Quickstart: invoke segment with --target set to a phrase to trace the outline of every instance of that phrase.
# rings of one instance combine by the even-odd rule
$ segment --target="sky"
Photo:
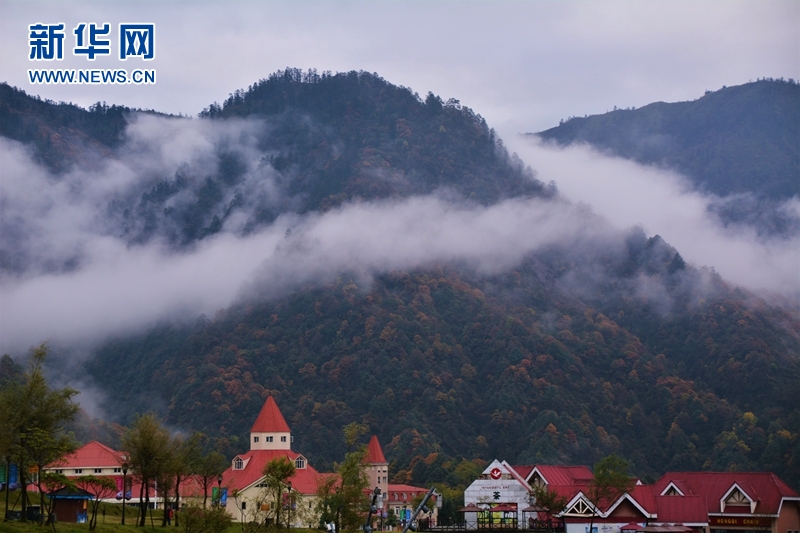
[[[800,77],[800,2],[794,1],[545,1],[284,1],[72,1],[0,0],[0,80],[46,98],[88,105],[100,101],[194,116],[205,107],[283,67],[337,71],[365,70],[424,95],[431,91],[445,99],[456,98],[486,118],[492,126],[504,132],[540,131],[558,124],[559,119],[661,101],[696,100],[705,92],[763,77]],[[158,71],[155,86],[31,85],[27,78],[28,68],[133,68],[138,64]],[[155,57],[148,62],[136,57],[123,62],[118,59],[117,25],[128,21],[156,24]],[[65,23],[64,57],[63,61],[29,61],[28,24]],[[93,60],[71,54],[75,41],[72,31],[80,23],[110,23],[112,33],[111,55]]]
[[[407,268],[432,260],[468,260],[488,270],[514,265],[522,254],[551,243],[642,227],[648,235],[661,234],[692,266],[712,266],[728,280],[749,287],[793,294],[800,292],[800,239],[765,241],[743,228],[723,228],[706,213],[712,198],[690,191],[680,175],[600,155],[587,148],[553,149],[516,135],[554,127],[562,119],[654,102],[694,100],[706,92],[764,77],[800,79],[800,1],[566,1],[394,1],[356,2],[156,1],[50,2],[0,0],[0,80],[42,97],[87,106],[99,101],[190,116],[284,67],[334,71],[365,70],[424,95],[430,90],[444,99],[455,98],[484,117],[545,183],[554,180],[567,201],[561,208],[513,201],[486,208],[458,208],[435,196],[386,205],[348,206],[319,217],[283,217],[259,234],[240,239],[228,232],[208,241],[191,254],[172,256],[155,246],[132,250],[96,228],[97,208],[111,191],[123,189],[141,178],[141,168],[159,166],[167,175],[181,164],[204,164],[202,157],[223,133],[195,123],[176,125],[154,119],[131,125],[130,138],[141,145],[95,174],[70,175],[54,188],[51,177],[14,143],[0,142],[0,196],[8,217],[31,218],[29,248],[43,259],[61,259],[76,249],[86,258],[69,273],[31,272],[19,278],[0,277],[0,350],[18,353],[46,339],[80,343],[100,334],[125,332],[173,313],[212,313],[229,304],[268,272],[273,287],[363,266],[365,276],[384,268]],[[46,85],[29,83],[28,68],[154,69],[154,85]],[[29,24],[66,24],[63,61],[29,61]],[[117,58],[119,23],[155,23],[154,59]],[[111,24],[111,55],[93,60],[72,55],[73,31],[80,23]],[[291,241],[285,238],[287,228],[299,229]],[[800,213],[797,198],[786,207]]]

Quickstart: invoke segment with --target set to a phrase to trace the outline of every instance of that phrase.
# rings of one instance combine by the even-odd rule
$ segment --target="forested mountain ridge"
[[[347,272],[264,297],[256,290],[210,319],[194,315],[102,342],[81,368],[107,396],[104,406],[124,425],[138,412],[154,409],[173,427],[221,436],[221,447],[229,456],[247,449],[247,433],[267,394],[274,394],[295,435],[295,447],[323,470],[343,457],[342,426],[355,420],[367,423],[382,441],[397,481],[462,483],[473,459],[588,464],[613,451],[628,458],[639,476],[656,476],[668,469],[768,469],[795,486],[800,485],[800,409],[793,400],[800,391],[800,322],[796,311],[771,304],[725,282],[711,269],[694,269],[663,239],[633,230],[605,237],[594,235],[542,245],[509,268],[488,271],[466,261],[421,261],[415,268]],[[572,213],[600,226],[597,217],[574,210],[517,158],[509,154],[483,119],[457,102],[430,94],[424,99],[368,73],[321,74],[287,69],[233,95],[222,105],[213,104],[197,119],[168,119],[179,134],[205,134],[209,153],[169,171],[146,169],[97,210],[107,232],[133,250],[163,239],[175,254],[189,254],[197,243],[223,233],[241,236],[259,232],[285,213],[312,217],[376,201],[385,208],[392,201],[435,193],[460,206],[507,206],[506,199],[532,200],[525,208]],[[120,140],[107,144],[107,157],[124,162],[131,145],[139,149],[159,131],[135,113],[126,110]],[[70,180],[66,154],[45,148],[45,156],[65,159],[49,168]],[[296,245],[292,235],[288,230],[280,246]],[[3,134],[31,146],[34,140]],[[106,125],[116,116],[105,112]]]
[[[343,453],[339,429],[353,419],[366,423],[382,440],[398,481],[455,483],[454,469],[465,459],[502,457],[512,461],[589,464],[613,451],[631,460],[638,475],[655,475],[668,469],[768,469],[797,484],[797,408],[791,400],[800,379],[797,330],[779,324],[797,319],[782,310],[748,301],[750,296],[711,279],[718,287],[706,298],[667,320],[642,297],[622,296],[629,303],[598,301],[596,308],[545,288],[537,276],[540,267],[530,263],[512,273],[491,278],[445,267],[411,273],[393,272],[379,278],[371,288],[358,287],[347,275],[323,287],[309,287],[279,300],[227,309],[212,320],[202,318],[192,327],[166,324],[141,336],[113,341],[101,348],[86,370],[100,382],[117,382],[111,404],[128,417],[160,400],[167,421],[224,436],[232,455],[246,442],[247,430],[267,394],[275,395],[294,432],[296,445],[316,464],[327,467]],[[714,273],[676,271],[667,275],[680,291]],[[654,342],[644,341],[631,331],[646,333]],[[633,277],[643,274],[640,264]]]
[[[511,196],[552,196],[553,192],[536,179],[532,170],[514,156],[510,156],[483,118],[454,100],[444,101],[430,93],[424,101],[406,88],[390,84],[377,75],[361,72],[331,74],[285,69],[233,95],[221,105],[214,104],[201,113],[202,121],[173,117],[185,129],[176,134],[206,134],[214,152],[210,160],[190,161],[173,170],[141,170],[141,179],[110,200],[102,217],[108,233],[135,246],[162,239],[177,249],[189,247],[210,236],[226,231],[247,235],[274,221],[281,214],[328,210],[345,202],[401,198],[440,191],[486,205]],[[72,105],[41,101],[3,84],[0,91],[1,135],[33,146],[36,158],[57,174],[97,159],[88,157],[89,147],[100,153],[99,159],[130,161],[145,141],[124,130],[128,122],[139,123],[138,135],[145,137],[151,133],[140,111],[97,103],[87,111]],[[202,128],[209,118],[217,124],[228,123],[209,133]]]
[[[112,156],[112,149],[121,143],[127,123],[125,116],[130,113],[143,111],[99,102],[87,109],[68,103],[58,103],[29,96],[23,91],[11,87],[3,81],[0,85],[0,135],[32,146],[37,160],[56,173],[64,172],[74,165],[91,163],[86,151],[98,152],[101,157]]]
[[[767,79],[705,93],[703,97],[693,101],[670,103],[656,102],[637,109],[619,109],[600,115],[569,118],[558,126],[535,134],[545,140],[563,145],[586,143],[603,151],[643,163],[673,169],[687,176],[696,189],[722,197],[710,207],[727,223],[745,223],[753,226],[766,235],[796,234],[800,229],[798,215],[782,207],[782,201],[800,197],[800,99],[800,85],[793,81]]]

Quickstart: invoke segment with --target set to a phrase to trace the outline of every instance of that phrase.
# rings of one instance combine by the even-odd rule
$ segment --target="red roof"
[[[592,480],[593,476],[592,473],[587,466],[571,466],[549,465],[536,465],[535,469],[537,470],[549,485],[568,485],[585,484]]]
[[[706,498],[702,496],[656,496],[655,499],[657,507],[657,519],[659,523],[708,523],[708,509]]]
[[[378,463],[384,463],[388,464],[388,461],[386,460],[381,447],[378,440],[377,436],[373,435],[371,439],[367,448],[367,454],[365,457],[364,462],[373,464]]]
[[[529,475],[533,469],[535,465],[512,465],[513,470],[517,472],[521,477],[527,481]]]
[[[689,491],[686,496],[694,495],[705,496],[709,513],[721,512],[719,502],[735,483],[751,498],[757,503],[754,513],[759,514],[777,514],[783,497],[798,498],[798,494],[782,481],[774,473],[762,472],[669,472],[657,481],[654,486],[656,494],[660,494],[671,482],[681,482]],[[679,499],[681,496],[672,496]]]
[[[429,489],[420,487],[417,487],[405,484],[389,484],[387,490],[391,492],[392,491],[405,492],[422,492],[423,494],[427,493]]]
[[[290,429],[284,418],[273,397],[270,395],[267,399],[251,429],[251,433],[284,432],[290,432]]]
[[[245,466],[240,470],[235,470],[231,467],[224,472],[222,486],[229,489],[229,494],[233,489],[243,490],[263,477],[263,469],[268,462],[278,457],[285,457],[294,463],[301,454],[290,450],[252,450],[246,453],[237,455],[234,459],[241,458]],[[295,473],[289,480],[292,484],[292,489],[304,495],[316,494],[320,475],[306,460],[306,467],[302,469],[298,468]]]
[[[124,461],[125,454],[100,443],[96,441],[91,441],[74,452],[66,456],[61,460],[50,466],[54,468],[65,467],[72,469],[77,468],[101,467],[114,468],[119,468]]]

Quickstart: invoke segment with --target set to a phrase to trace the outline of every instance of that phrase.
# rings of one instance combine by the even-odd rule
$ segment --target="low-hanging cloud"
[[[274,170],[263,162],[264,152],[257,148],[259,135],[269,126],[262,121],[218,121],[177,119],[142,115],[132,118],[122,146],[98,169],[75,169],[57,176],[36,163],[27,147],[0,137],[0,153],[4,162],[0,248],[4,262],[0,274],[0,350],[17,352],[44,341],[84,345],[111,335],[133,331],[167,317],[208,315],[254,293],[277,296],[305,283],[329,279],[345,271],[367,279],[380,272],[454,261],[467,263],[489,274],[513,267],[533,250],[572,241],[608,238],[618,233],[582,206],[556,200],[512,199],[487,207],[466,203],[445,191],[433,196],[348,204],[328,212],[299,215],[286,212],[270,224],[254,231],[241,231],[254,198],[272,197],[273,202],[287,202],[275,184]],[[127,239],[109,206],[121,200],[133,205],[156,184],[177,175],[201,182],[216,170],[221,152],[235,151],[245,173],[237,184],[245,200],[218,233],[189,246],[174,248],[162,234],[140,242]],[[193,193],[191,187],[177,195],[175,201]]]
[[[304,284],[329,280],[345,272],[366,280],[385,271],[411,269],[451,262],[465,264],[491,275],[515,268],[533,252],[554,247],[570,249],[587,261],[593,252],[578,252],[585,249],[622,250],[628,227],[642,223],[650,234],[659,233],[695,265],[712,265],[729,278],[746,285],[781,290],[798,286],[787,263],[793,254],[774,243],[759,243],[754,237],[722,228],[706,215],[707,198],[682,190],[678,177],[580,149],[558,150],[511,140],[524,159],[537,167],[541,180],[556,180],[567,196],[587,203],[572,203],[559,199],[516,198],[486,207],[466,202],[445,191],[428,196],[347,204],[324,213],[295,214],[288,211],[253,231],[241,231],[254,198],[270,197],[274,203],[284,202],[271,166],[263,164],[264,152],[258,148],[258,135],[269,125],[256,121],[208,121],[139,116],[129,126],[123,146],[100,169],[72,171],[56,177],[34,162],[25,146],[0,138],[0,153],[4,161],[0,248],[4,258],[24,255],[16,269],[3,265],[0,289],[0,350],[17,353],[43,341],[86,346],[115,334],[132,332],[168,317],[192,319],[254,296],[278,297]],[[123,238],[107,206],[120,198],[135,198],[176,173],[201,181],[217,167],[221,153],[236,152],[244,174],[237,186],[246,191],[240,214],[231,216],[218,233],[183,248],[174,248],[161,235],[135,244]],[[728,265],[730,256],[737,255],[736,269]]]
[[[584,202],[619,229],[640,224],[648,234],[659,234],[692,265],[713,267],[726,279],[754,290],[764,289],[793,297],[800,295],[800,234],[770,238],[759,235],[754,228],[744,225],[723,225],[710,207],[723,202],[720,198],[694,191],[686,178],[674,172],[641,165],[624,159],[606,156],[585,145],[561,147],[540,142],[538,138],[527,136],[512,136],[507,143],[527,161],[535,162],[539,179],[546,181],[554,180],[558,185],[560,193],[572,201]],[[786,212],[800,214],[800,200],[795,198],[778,207]]]

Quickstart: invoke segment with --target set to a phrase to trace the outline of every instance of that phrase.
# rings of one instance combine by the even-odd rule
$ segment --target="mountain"
[[[42,102],[13,90],[3,103],[19,121],[86,140],[73,150],[53,151],[14,129],[3,136],[25,145],[49,170],[42,188],[70,185],[70,206],[84,211],[72,261],[58,260],[61,247],[1,235],[0,250],[19,261],[3,273],[14,280],[40,272],[72,272],[91,267],[94,242],[119,242],[127,254],[165,249],[177,261],[221,242],[229,262],[241,260],[224,244],[247,241],[288,218],[293,222],[272,247],[285,253],[283,271],[268,261],[262,267],[264,277],[274,276],[281,290],[265,291],[255,281],[245,286],[238,301],[209,318],[192,312],[99,342],[88,355],[55,346],[56,358],[86,356],[77,373],[105,393],[104,408],[122,425],[142,411],[155,410],[172,427],[212,434],[228,456],[245,448],[249,426],[269,393],[275,396],[294,433],[296,448],[324,470],[344,455],[341,427],[352,421],[366,422],[382,441],[397,482],[460,484],[476,459],[590,464],[613,451],[631,460],[638,475],[655,477],[666,470],[769,469],[797,487],[800,480],[800,365],[800,316],[795,308],[771,303],[726,282],[712,269],[689,266],[676,249],[656,235],[610,229],[587,209],[569,204],[505,147],[482,118],[458,102],[429,94],[424,98],[366,72],[323,74],[286,69],[207,108],[197,120],[120,111],[126,126],[100,150],[80,122],[88,116],[65,105]],[[302,255],[324,238],[308,225],[352,212],[393,214],[416,199],[433,197],[439,202],[412,204],[459,213],[460,232],[409,248],[397,244],[403,234],[436,229],[407,222],[367,243],[383,253],[417,258],[399,263],[368,263],[369,250],[348,247],[328,275],[285,280],[287,273],[333,263],[334,244],[319,256]],[[1,219],[19,234],[33,234],[30,211]],[[452,242],[486,252],[482,258],[436,252]],[[501,248],[506,234],[536,235],[535,246],[517,238]],[[386,228],[372,215],[354,218],[356,224]],[[106,112],[93,119],[111,129],[117,114]],[[498,218],[487,238],[478,236],[481,223]],[[360,231],[366,228],[344,225],[334,231]],[[113,424],[95,430],[114,432]]]
[[[281,214],[328,210],[345,202],[393,199],[444,191],[484,205],[505,198],[551,194],[517,158],[512,160],[483,118],[454,100],[446,102],[430,93],[424,101],[407,88],[394,86],[374,74],[353,72],[334,75],[287,69],[234,94],[221,105],[211,105],[200,116],[232,127],[211,133],[214,153],[212,159],[173,169],[140,170],[140,179],[108,202],[102,217],[105,233],[135,246],[161,239],[179,250],[227,229],[244,236],[274,221]],[[90,167],[97,160],[129,159],[138,155],[125,145],[138,142],[125,129],[127,121],[139,121],[142,129],[149,127],[141,111],[98,103],[87,111],[72,105],[42,101],[0,84],[0,135],[31,145],[38,161],[60,176],[76,166]],[[16,272],[28,267],[17,250],[0,250],[0,264]],[[185,128],[194,127],[190,119],[172,117]],[[135,159],[133,166],[140,169],[148,165]],[[16,221],[5,220],[6,229],[16,226]]]
[[[764,80],[709,92],[695,101],[671,103],[656,102],[637,109],[617,109],[606,114],[584,117],[572,117],[558,126],[535,134],[545,140],[562,145],[586,143],[604,152],[646,164],[673,169],[687,176],[698,190],[721,197],[711,208],[727,223],[745,223],[755,227],[765,235],[785,235],[800,232],[800,222],[796,214],[782,207],[784,201],[800,197],[800,85],[793,81]]]

